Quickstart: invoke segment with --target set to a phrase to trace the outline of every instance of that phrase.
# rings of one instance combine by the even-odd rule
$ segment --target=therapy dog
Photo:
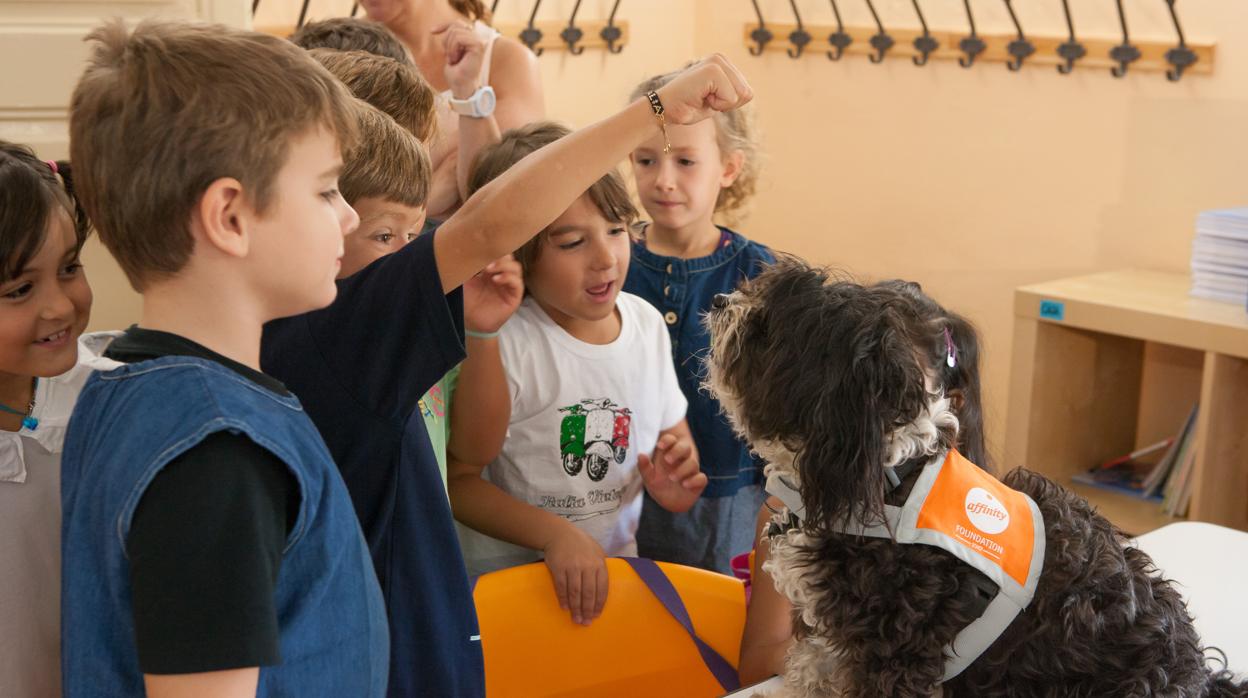
[[[947,329],[924,312],[917,285],[893,282],[868,287],[835,278],[829,273],[786,258],[730,295],[717,296],[706,320],[712,339],[705,381],[735,428],[767,462],[768,490],[786,502],[768,530],[771,557],[767,564],[778,590],[792,603],[795,642],[786,659],[785,693],[800,696],[1041,696],[1058,698],[1118,696],[1248,696],[1248,685],[1210,667],[1183,600],[1170,582],[1161,578],[1150,558],[1081,498],[1037,474],[1018,468],[998,481],[957,452],[959,420],[941,377],[947,373],[929,348],[949,345],[948,366],[957,362]]]

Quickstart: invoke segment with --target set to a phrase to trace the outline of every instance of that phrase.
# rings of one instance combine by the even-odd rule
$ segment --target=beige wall
[[[899,276],[918,280],[943,303],[970,316],[984,331],[990,433],[997,445],[1003,430],[1011,331],[1011,290],[1020,283],[1127,266],[1184,270],[1195,215],[1201,209],[1244,203],[1248,194],[1248,3],[1228,0],[1187,0],[1178,4],[1190,39],[1217,42],[1217,71],[1172,84],[1156,73],[1115,80],[1103,71],[1080,71],[1068,78],[1041,66],[1010,74],[1001,63],[966,69],[942,61],[921,69],[897,58],[877,67],[858,56],[832,64],[819,52],[795,62],[780,54],[749,57],[739,37],[753,10],[745,0],[624,0],[620,15],[631,23],[632,42],[621,55],[547,53],[541,59],[551,116],[580,126],[614,109],[637,80],[712,50],[722,51],[743,67],[755,87],[767,158],[763,186],[742,231],[770,245],[871,278]],[[135,317],[128,293],[98,254],[89,260],[97,297],[95,327],[120,327]],[[1133,37],[1169,40],[1172,34],[1163,0],[1129,2]],[[1118,31],[1112,2],[1073,2],[1081,35],[1113,39]],[[1059,36],[1063,30],[1060,3],[1017,3],[1027,30]],[[958,29],[964,25],[959,2],[923,2],[932,28]],[[888,26],[916,27],[909,0],[875,0]],[[1004,32],[1009,23],[1000,2],[975,2],[981,32]],[[502,0],[498,22],[510,24],[526,20],[531,1]],[[846,22],[861,26],[871,21],[863,3],[841,0]],[[802,1],[808,24],[832,21],[828,3]],[[788,22],[788,0],[759,0],[766,17]],[[573,0],[545,0],[541,18],[567,17]],[[345,11],[351,3],[312,0],[312,17]],[[262,10],[280,15],[289,8],[292,23],[297,0],[263,0]],[[582,17],[605,17],[610,0],[584,0]]]
[[[997,63],[965,70],[950,62],[916,68],[906,58],[875,65],[860,57],[830,63],[821,53],[793,61],[781,53],[750,57],[739,39],[744,23],[754,20],[749,2],[699,1],[697,50],[722,50],[744,67],[755,88],[769,162],[753,215],[741,228],[771,245],[872,278],[900,276],[920,281],[933,296],[977,322],[984,336],[989,428],[994,447],[1002,442],[1012,322],[1012,288],[1038,280],[1124,267],[1185,270],[1196,212],[1248,202],[1248,2],[1188,0],[1178,3],[1188,38],[1217,42],[1216,73],[1171,84],[1158,74],[1137,74],[1118,81],[1104,71],[1081,71],[1062,77],[1052,68],[1031,67],[1016,75]],[[1133,37],[1169,40],[1173,35],[1163,0],[1128,2]],[[1081,35],[1113,39],[1118,31],[1114,2],[1071,2]],[[1015,3],[1027,30],[1059,36],[1064,32],[1060,2]],[[960,3],[923,1],[932,28],[957,29],[965,25]],[[981,0],[974,4],[981,32],[1004,32],[1010,25],[1002,3]],[[918,27],[909,0],[876,0],[886,26]],[[840,1],[845,21],[856,26],[871,23],[864,3]],[[801,2],[807,23],[832,23],[829,3]],[[765,17],[792,22],[787,0],[760,0]]]

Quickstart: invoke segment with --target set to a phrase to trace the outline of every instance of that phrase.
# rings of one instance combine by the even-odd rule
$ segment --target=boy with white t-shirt
[[[544,231],[518,251],[528,295],[488,349],[471,354],[461,370],[460,386],[476,380],[492,386],[499,402],[510,404],[510,418],[497,424],[452,424],[447,484],[455,517],[473,531],[461,527],[461,540],[470,575],[545,558],[561,605],[577,623],[587,624],[600,613],[608,591],[604,556],[634,555],[643,486],[661,506],[678,513],[691,507],[706,485],[684,416],[687,405],[670,360],[670,341],[658,311],[636,296],[620,293],[630,260],[628,225],[636,216],[621,177],[614,171],[596,183]],[[470,180],[470,190],[478,189],[528,154],[569,133],[552,123],[536,123],[506,133],[500,143],[483,150]],[[470,439],[478,450],[484,438],[502,446],[492,463],[466,463],[457,457]],[[492,406],[473,415],[508,413]]]

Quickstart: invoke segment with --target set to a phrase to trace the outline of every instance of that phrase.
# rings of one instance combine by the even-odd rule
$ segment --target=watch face
[[[496,97],[494,91],[488,87],[480,91],[478,100],[477,111],[483,116],[490,116],[494,111],[496,104]]]

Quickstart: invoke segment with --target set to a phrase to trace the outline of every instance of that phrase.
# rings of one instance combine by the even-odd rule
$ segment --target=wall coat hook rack
[[[799,11],[797,7],[796,0],[788,0],[798,26],[791,32],[788,37],[793,48],[786,50],[790,58],[799,58],[802,54],[805,48],[812,40],[812,35],[805,30]]]
[[[544,49],[537,45],[543,39],[543,33],[535,24],[535,20],[542,0],[535,0],[534,6],[530,14],[529,20],[527,25],[521,33],[519,38],[536,56],[541,56]]]
[[[1138,47],[1131,43],[1129,33],[1127,19],[1122,0],[1116,0],[1122,36],[1122,41],[1110,51],[1110,57],[1118,64],[1111,69],[1111,74],[1117,78],[1124,77],[1127,73],[1130,64],[1140,59],[1142,54]]]
[[[846,48],[852,44],[853,40],[852,36],[845,32],[838,5],[836,0],[830,0],[832,9],[836,20],[836,30],[827,36],[829,43],[832,47],[832,50],[827,52],[828,59],[835,61],[840,60],[843,55]]]
[[[1009,70],[1016,72],[1020,70],[1025,60],[1036,52],[1036,47],[1026,36],[1013,7],[1013,0],[1004,0],[1007,9],[1017,34],[1017,38],[1010,42],[1007,49],[1012,59],[1006,63]]]
[[[975,11],[984,9],[973,4],[973,0],[961,0],[968,29],[940,29],[927,22],[934,0],[907,0],[915,13],[912,28],[886,27],[880,12],[885,8],[876,0],[864,0],[872,19],[857,25],[845,25],[840,10],[844,0],[829,0],[835,21],[820,25],[797,13],[789,24],[763,20],[757,0],[752,1],[758,21],[743,23],[742,40],[752,53],[783,52],[797,60],[820,52],[807,50],[799,52],[794,41],[771,41],[769,37],[787,37],[798,29],[815,37],[827,37],[829,49],[821,53],[834,62],[846,57],[865,56],[874,64],[893,56],[912,59],[915,64],[928,66],[947,60],[968,68],[985,63],[1004,63],[1015,72],[1031,66],[1052,66],[1065,76],[1076,70],[1112,71],[1116,77],[1123,77],[1127,70],[1163,74],[1173,80],[1212,73],[1215,69],[1216,47],[1212,42],[1192,41],[1177,12],[1178,0],[1166,0],[1177,39],[1134,41],[1128,31],[1124,0],[1116,0],[1122,35],[1085,36],[1078,33],[1073,15],[1078,3],[1062,0],[1061,8],[1066,24],[1064,30],[1041,35],[1025,32],[1021,17],[1015,13],[1022,5],[1049,4],[1056,11],[1056,0],[1032,0],[1028,3],[1003,0],[1010,20],[989,33],[980,23]],[[789,0],[796,11],[801,4]]]
[[[1058,54],[1065,62],[1057,67],[1059,73],[1070,74],[1074,69],[1075,63],[1086,55],[1086,48],[1077,39],[1072,16],[1068,0],[1062,0],[1064,14],[1068,29],[1068,39],[1056,49]]]
[[[623,46],[616,46],[616,42],[620,41],[622,35],[622,31],[615,23],[615,19],[621,0],[615,0],[606,26],[604,26],[600,32],[600,38],[606,42],[606,47],[609,53],[614,54],[618,54],[623,50]]]
[[[767,27],[757,0],[751,0],[758,20],[758,25],[750,34],[751,40],[757,45],[749,48],[751,55],[760,56],[766,48],[767,44],[774,38],[773,34]]]
[[[869,43],[875,52],[869,58],[870,61],[877,64],[883,61],[887,52],[894,46],[895,42],[892,36],[887,33],[876,9],[873,0],[865,0],[875,22],[877,31],[870,39]]]
[[[584,32],[580,28],[576,26],[576,17],[579,12],[581,4],[581,0],[576,0],[572,13],[567,26],[560,34],[561,38],[567,45],[568,52],[574,55],[580,55],[584,50],[584,46],[576,46],[584,36]]]
[[[926,65],[931,54],[939,48],[940,44],[930,33],[926,20],[923,14],[918,0],[912,0],[912,3],[922,28],[922,34],[913,40],[913,45],[919,55],[912,57],[913,63],[917,66],[922,66]]]
[[[966,14],[971,33],[959,42],[959,48],[963,55],[958,60],[960,66],[964,68],[971,68],[978,56],[986,50],[986,44],[978,35],[970,0],[963,0]]]
[[[1166,60],[1172,67],[1166,74],[1169,81],[1176,82],[1180,80],[1185,70],[1196,63],[1198,59],[1197,54],[1188,47],[1176,10],[1176,0],[1166,0],[1171,18],[1178,36],[1179,44],[1165,53]]]

